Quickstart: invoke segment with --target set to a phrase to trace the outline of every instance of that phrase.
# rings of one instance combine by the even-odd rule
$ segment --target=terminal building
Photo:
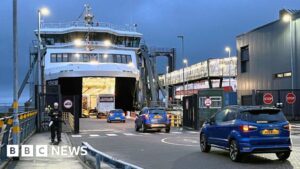
[[[286,9],[280,11],[278,20],[272,22],[254,29],[246,33],[242,34],[236,37],[237,49],[237,55],[238,59],[237,66],[237,83],[239,104],[240,103],[244,105],[263,104],[269,104],[274,105],[279,102],[284,104],[284,107],[289,117],[296,117],[296,112],[300,110],[300,74],[299,70],[300,64],[300,55],[299,51],[300,47],[297,40],[300,39],[300,35],[298,31],[300,30],[300,11],[296,10],[284,10]],[[267,91],[270,97],[263,97]],[[258,97],[253,97],[254,93]],[[268,98],[272,101],[267,102]]]

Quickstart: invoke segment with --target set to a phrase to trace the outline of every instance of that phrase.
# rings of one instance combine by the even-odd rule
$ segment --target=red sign
[[[210,107],[212,103],[211,99],[210,98],[206,98],[204,102],[205,106]]]
[[[263,96],[263,100],[264,104],[265,104],[269,105],[272,104],[274,99],[273,100],[273,95],[270,93],[265,93]]]
[[[288,93],[286,96],[286,102],[289,104],[294,104],[296,101],[296,95],[293,93]]]

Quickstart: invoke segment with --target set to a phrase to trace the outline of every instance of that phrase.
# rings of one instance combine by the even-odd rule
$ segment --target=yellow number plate
[[[158,115],[155,115],[154,118],[156,119],[160,119],[162,117]]]
[[[278,135],[279,134],[279,130],[275,129],[271,130],[262,130],[262,134],[265,135]]]

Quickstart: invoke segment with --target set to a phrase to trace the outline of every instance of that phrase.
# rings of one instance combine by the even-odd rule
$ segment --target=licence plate
[[[158,115],[155,115],[154,118],[156,119],[160,119],[162,117]]]
[[[120,119],[120,117],[116,117],[115,119]]]
[[[275,129],[271,130],[264,129],[266,130],[262,130],[262,134],[265,135],[278,135],[279,134],[279,130]]]

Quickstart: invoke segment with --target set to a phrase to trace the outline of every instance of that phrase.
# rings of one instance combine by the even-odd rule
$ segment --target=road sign
[[[63,105],[65,105],[63,106],[67,109],[70,109],[71,108],[73,104],[71,100],[65,100]]]
[[[289,104],[294,104],[296,101],[296,95],[294,93],[290,92],[291,93],[287,93],[286,98],[286,102]]]
[[[205,106],[210,107],[212,103],[211,99],[209,97],[207,98],[206,98],[204,102]]]
[[[274,99],[272,94],[270,93],[265,93],[263,96],[263,100],[264,104],[270,105],[271,104],[272,104]]]

